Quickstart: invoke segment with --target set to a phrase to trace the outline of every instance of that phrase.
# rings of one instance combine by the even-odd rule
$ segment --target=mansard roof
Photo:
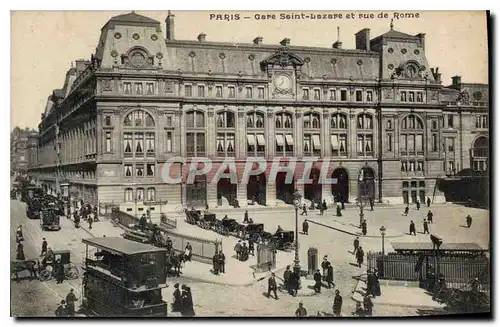
[[[107,27],[112,29],[116,25],[129,25],[136,26],[134,25],[143,26],[150,26],[160,28],[160,22],[151,18],[135,13],[135,11],[131,11],[133,12],[112,17],[104,26],[103,29]]]

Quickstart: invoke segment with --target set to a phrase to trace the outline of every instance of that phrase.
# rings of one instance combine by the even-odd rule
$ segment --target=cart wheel
[[[287,252],[288,252],[292,251],[294,247],[292,243],[290,242],[285,242],[283,245],[283,250]]]
[[[41,281],[47,281],[51,279],[52,275],[50,271],[45,269],[46,270],[41,271],[39,275],[40,282]]]
[[[251,235],[251,238],[254,243],[259,244],[262,242],[262,238],[259,234],[255,233]]]

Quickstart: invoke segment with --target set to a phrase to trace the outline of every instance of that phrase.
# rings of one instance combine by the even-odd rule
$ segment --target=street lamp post
[[[386,228],[383,226],[381,226],[380,231],[380,233],[382,237],[382,258],[381,275],[384,276],[384,263],[385,257],[384,259],[385,253],[385,238]]]
[[[296,189],[293,195],[293,202],[295,209],[295,250],[294,267],[294,271],[297,272],[299,277],[300,277],[300,266],[299,251],[298,234],[299,236],[298,229],[298,211],[300,207],[301,203],[301,200],[302,196]]]

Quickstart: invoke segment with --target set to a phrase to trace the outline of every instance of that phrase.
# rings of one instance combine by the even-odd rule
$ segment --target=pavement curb
[[[328,228],[341,232],[354,236],[368,238],[379,238],[381,239],[382,237],[377,235],[362,235],[362,233],[355,233],[339,228],[328,225],[312,220],[306,219],[309,222]],[[394,235],[390,236],[386,235],[383,237],[387,238],[395,238],[400,237],[405,235],[406,234],[403,234],[399,235]]]

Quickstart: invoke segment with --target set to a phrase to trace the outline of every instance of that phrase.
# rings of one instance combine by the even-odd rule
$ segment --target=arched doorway
[[[186,184],[186,202],[189,207],[198,207],[200,206],[205,207],[207,203],[207,183],[205,175],[196,175],[193,184]]]
[[[348,174],[346,169],[342,168],[338,168],[333,171],[331,178],[337,178],[337,183],[332,185],[332,194],[334,197],[336,202],[342,202],[347,203],[349,200],[349,179]]]
[[[235,200],[237,199],[237,184],[231,183],[231,178],[220,178],[217,184],[217,199],[218,205],[233,205]],[[230,172],[229,167],[223,172],[226,174]]]
[[[363,201],[368,203],[370,199],[374,201],[375,199],[375,174],[372,168],[368,167],[361,168],[358,180],[358,195],[359,199]]]
[[[479,136],[475,141],[473,145],[472,153],[471,158],[472,162],[471,166],[474,171],[485,171],[488,169],[489,151],[489,139],[483,136]]]
[[[247,198],[251,204],[255,204],[264,205],[266,204],[266,177],[264,172],[259,175],[253,175],[249,176],[249,180],[247,186]]]
[[[312,167],[309,177],[312,181],[312,183],[304,185],[304,198],[311,201],[315,203],[320,203],[322,200],[322,185],[319,181],[320,175],[320,171],[321,170],[316,167]]]
[[[276,198],[277,200],[281,200],[288,204],[292,204],[293,202],[293,194],[295,190],[295,179],[293,178],[291,182],[292,183],[286,183],[287,172],[278,172],[276,176]]]

